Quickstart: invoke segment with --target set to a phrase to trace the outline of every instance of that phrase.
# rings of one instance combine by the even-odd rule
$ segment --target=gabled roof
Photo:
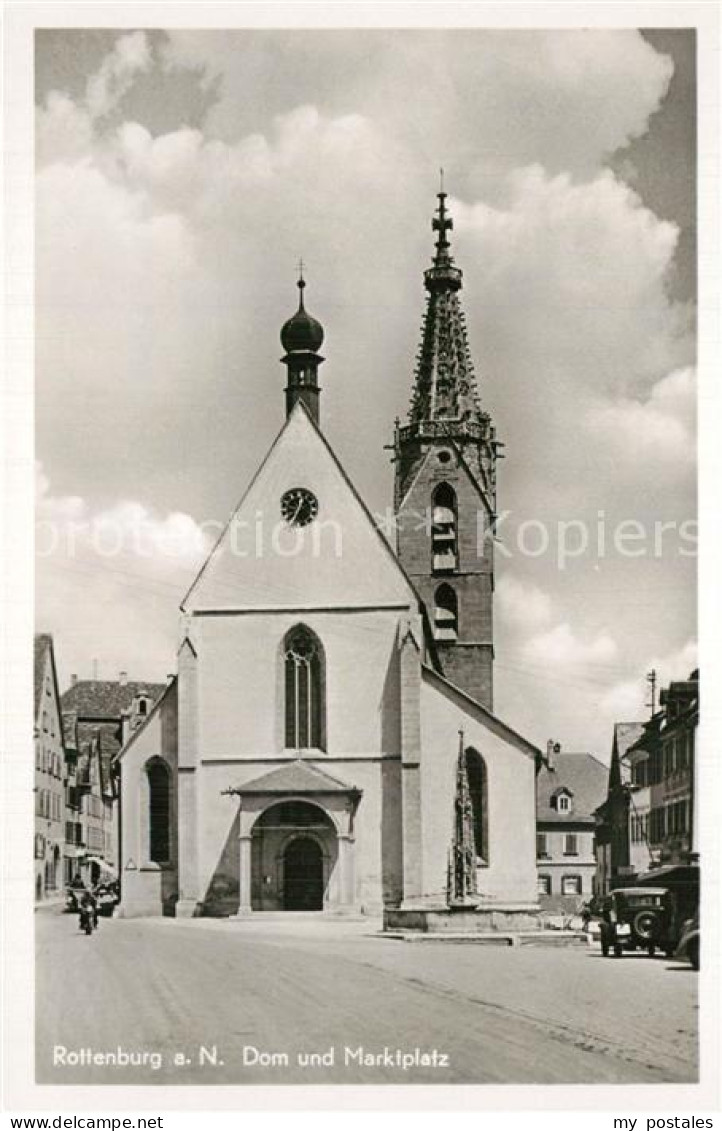
[[[608,793],[614,793],[623,785],[628,783],[631,771],[626,755],[645,735],[649,723],[633,721],[635,722],[618,722],[614,724],[611,759],[608,774]]]
[[[59,715],[61,715],[61,741],[65,742],[62,724],[61,698],[59,689],[54,649],[53,638],[51,634],[36,634],[34,638],[34,696],[35,722],[37,722],[41,703],[44,677],[48,659],[49,661],[53,690],[53,694]]]
[[[122,713],[130,709],[133,699],[144,694],[154,702],[161,696],[167,684],[137,681],[79,680],[62,694],[62,713],[75,711],[80,720],[120,720]]]
[[[34,639],[34,706],[36,719],[39,710],[42,694],[44,680],[46,656],[52,648],[52,637],[48,634],[35,634]]]
[[[542,764],[536,783],[537,805],[537,820],[541,822],[557,822],[561,824],[573,824],[582,820],[592,820],[594,812],[606,798],[608,768],[590,753],[568,753],[560,752],[555,755],[555,769],[551,770]],[[572,808],[570,812],[559,812],[551,803],[564,789],[572,795]]]
[[[297,423],[300,415],[306,420],[322,445],[350,494],[363,513],[374,538],[382,546],[382,552],[395,572],[402,578],[411,600],[419,607],[420,601],[412,582],[389,543],[383,535],[368,508],[353,484],[326,437],[303,403],[299,399],[291,411],[240,499],[219,537],[181,603],[181,610],[187,609],[190,601],[212,564],[217,561],[227,540],[231,525],[260,479],[262,474],[270,464],[271,459],[286,433]]]
[[[433,684],[446,693],[457,697],[493,731],[519,748],[530,757],[536,758],[541,756],[541,750],[500,719],[484,706],[427,664],[421,663],[422,678]]]
[[[99,755],[103,786],[108,787],[111,780],[110,767],[113,759],[121,747],[122,726],[119,722],[78,722],[76,729],[78,743],[82,747],[85,742],[89,743]]]
[[[617,751],[620,758],[624,757],[627,752],[641,737],[645,730],[645,722],[619,722],[614,724],[614,735]]]
[[[318,794],[339,793],[359,795],[361,791],[300,759],[298,759],[239,786],[231,788],[228,792],[239,794]]]

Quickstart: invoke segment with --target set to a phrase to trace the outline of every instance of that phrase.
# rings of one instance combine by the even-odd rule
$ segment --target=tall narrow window
[[[458,603],[456,594],[453,588],[446,583],[439,586],[436,590],[434,598],[434,638],[440,641],[456,641],[458,634]]]
[[[434,573],[443,573],[454,572],[458,567],[457,526],[457,499],[453,489],[448,483],[440,483],[434,491],[432,498],[432,569]]]
[[[147,769],[149,796],[149,859],[156,863],[167,863],[170,859],[170,775],[166,766],[160,762],[153,762]]]
[[[467,749],[465,756],[467,776],[472,807],[475,848],[477,861],[485,864],[489,861],[488,838],[488,801],[487,774],[485,762],[479,753],[473,749]]]
[[[325,714],[324,689],[325,680],[323,651],[320,641],[308,628],[300,624],[287,633],[284,643],[285,684],[285,747],[291,749],[324,749]]]

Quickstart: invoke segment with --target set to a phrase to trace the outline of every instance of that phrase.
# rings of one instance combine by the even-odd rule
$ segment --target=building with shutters
[[[117,873],[119,854],[119,790],[113,767],[113,759],[127,739],[146,719],[165,688],[165,684],[129,680],[126,672],[120,672],[117,680],[81,679],[71,675],[71,684],[61,698],[66,757],[65,821],[65,882],[79,878],[90,885]]]
[[[663,866],[682,866],[699,861],[697,802],[696,740],[699,721],[699,672],[695,669],[686,680],[674,681],[661,691],[659,709],[644,723],[616,724],[607,795],[597,812],[597,885],[600,892],[606,892]]]
[[[34,781],[35,810],[34,823],[34,893],[37,902],[62,892],[63,885],[65,840],[64,835],[64,798],[65,754],[59,692],[52,636],[48,634],[37,634],[34,639],[34,736],[35,758]]]
[[[593,895],[596,868],[595,849],[595,811],[605,796],[609,769],[590,753],[566,753],[550,742],[545,760],[537,779],[537,868],[540,902],[543,909],[574,913]]]

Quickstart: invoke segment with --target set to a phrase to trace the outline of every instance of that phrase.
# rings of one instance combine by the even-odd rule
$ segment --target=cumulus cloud
[[[363,116],[357,114],[331,119],[309,104],[275,117],[267,133],[253,133],[232,144],[208,138],[198,129],[183,128],[154,138],[146,128],[135,122],[123,123],[116,135],[106,140],[103,163],[109,174],[133,189],[145,192],[149,205],[158,211],[179,210],[202,226],[220,224],[226,232],[236,217],[254,206],[270,213],[271,202],[258,199],[257,192],[288,190],[287,177],[292,173],[295,192],[302,197],[310,192],[317,181],[319,168],[332,177],[337,191],[342,191],[350,182],[374,176],[380,154],[373,128]]]
[[[639,460],[625,458],[632,438],[654,476],[660,447],[667,456],[663,505],[690,507],[693,335],[689,309],[670,300],[667,285],[678,239],[677,226],[654,213],[622,177],[603,167],[608,154],[644,134],[668,87],[672,65],[636,32],[353,33],[170,33],[162,59],[144,32],[121,36],[76,98],[54,91],[38,110],[37,291],[38,443],[57,490],[44,490],[38,518],[64,516],[106,536],[144,524],[171,540],[205,529],[190,514],[226,517],[257,465],[283,418],[278,328],[295,306],[294,265],[301,254],[309,265],[308,306],[326,325],[323,428],[373,510],[384,511],[391,493],[383,450],[394,417],[407,403],[423,303],[422,270],[429,263],[435,170],[443,158],[454,195],[454,253],[465,274],[464,301],[484,399],[509,446],[500,477],[500,506],[549,519],[578,517],[617,497],[641,512],[652,505]],[[609,725],[602,694],[633,669],[627,643],[599,627],[619,621],[621,598],[649,582],[646,563],[601,585],[578,573],[575,588],[544,561],[534,562],[535,581],[508,576],[499,561],[498,704],[505,717],[541,742],[553,718],[561,740],[585,744]],[[93,655],[143,675],[148,663],[163,675],[176,638],[176,605],[202,551],[145,557],[126,545],[120,559],[103,559],[85,539],[78,559],[40,558],[38,602],[45,627],[59,626],[73,669],[85,670]],[[219,95],[201,125],[155,129],[137,107],[134,120],[124,116],[135,80],[153,81],[159,98],[169,68]],[[646,632],[679,639],[679,622],[665,624],[640,601],[624,628],[640,659]],[[690,581],[673,575],[678,593]]]
[[[504,574],[496,587],[495,596],[496,606],[507,623],[515,627],[522,627],[528,630],[533,630],[549,623],[552,613],[552,603],[549,595],[534,584],[522,581],[509,574]]]
[[[172,671],[178,630],[177,611],[180,600],[212,545],[217,528],[201,528],[190,515],[180,512],[160,515],[137,501],[121,501],[105,509],[95,509],[83,497],[55,495],[40,463],[36,469],[36,622],[39,629],[53,632],[64,679],[71,670],[89,675],[90,660],[100,658],[106,676],[124,668],[146,678]]]
[[[463,188],[496,192],[499,178],[515,167],[543,161],[548,168],[586,174],[609,154],[643,133],[665,94],[673,71],[672,59],[655,51],[638,32],[630,30],[489,31],[449,30],[366,31],[359,29],[323,34],[313,31],[261,32],[235,37],[226,33],[170,31],[164,56],[167,66],[198,68],[206,82],[220,81],[220,96],[208,117],[209,132],[233,141],[248,128],[251,97],[281,113],[295,102],[321,98],[334,114],[362,105],[388,136],[397,138],[417,168],[435,168],[444,153]],[[413,91],[412,105],[399,93]]]
[[[568,173],[550,176],[540,165],[518,170],[510,176],[511,200],[507,207],[496,208],[484,203],[452,202],[457,229],[472,240],[474,281],[490,341],[513,360],[522,360],[525,380],[532,371],[538,381],[573,379],[577,397],[580,390],[614,392],[656,379],[680,361],[687,361],[693,348],[687,309],[670,301],[665,286],[679,234],[674,224],[656,217],[631,188],[606,169],[584,183],[575,182]]]
[[[89,78],[86,91],[86,104],[91,117],[95,119],[104,117],[117,107],[123,97],[132,86],[138,74],[149,70],[152,63],[150,47],[147,36],[142,30],[118,37],[113,49],[104,59],[98,71]]]
[[[649,396],[643,401],[627,398],[594,405],[589,411],[586,423],[589,433],[606,445],[615,458],[628,462],[652,464],[657,471],[662,464],[672,476],[678,476],[683,468],[696,466],[696,375],[693,368],[688,367],[668,374],[654,385]]]
[[[568,623],[560,623],[548,631],[532,636],[526,643],[523,649],[525,658],[559,668],[572,667],[583,667],[588,664],[605,664],[615,659],[618,650],[617,644],[608,632],[604,631],[587,640],[580,638]]]
[[[39,167],[57,162],[71,164],[89,157],[94,137],[93,125],[89,112],[65,94],[53,90],[48,96],[46,104],[38,109],[36,120],[36,160]]]

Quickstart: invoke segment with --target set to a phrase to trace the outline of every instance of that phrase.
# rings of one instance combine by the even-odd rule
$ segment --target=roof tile
[[[594,810],[604,801],[607,793],[608,768],[590,753],[557,753],[554,771],[543,765],[537,777],[537,820],[565,824],[593,819]],[[571,813],[558,812],[551,804],[552,798],[565,788],[574,796]]]
[[[165,689],[166,683],[134,681],[80,680],[63,693],[61,698],[63,711],[75,710],[82,720],[120,718],[122,712],[129,710],[134,699],[140,695],[146,695],[155,703]]]

